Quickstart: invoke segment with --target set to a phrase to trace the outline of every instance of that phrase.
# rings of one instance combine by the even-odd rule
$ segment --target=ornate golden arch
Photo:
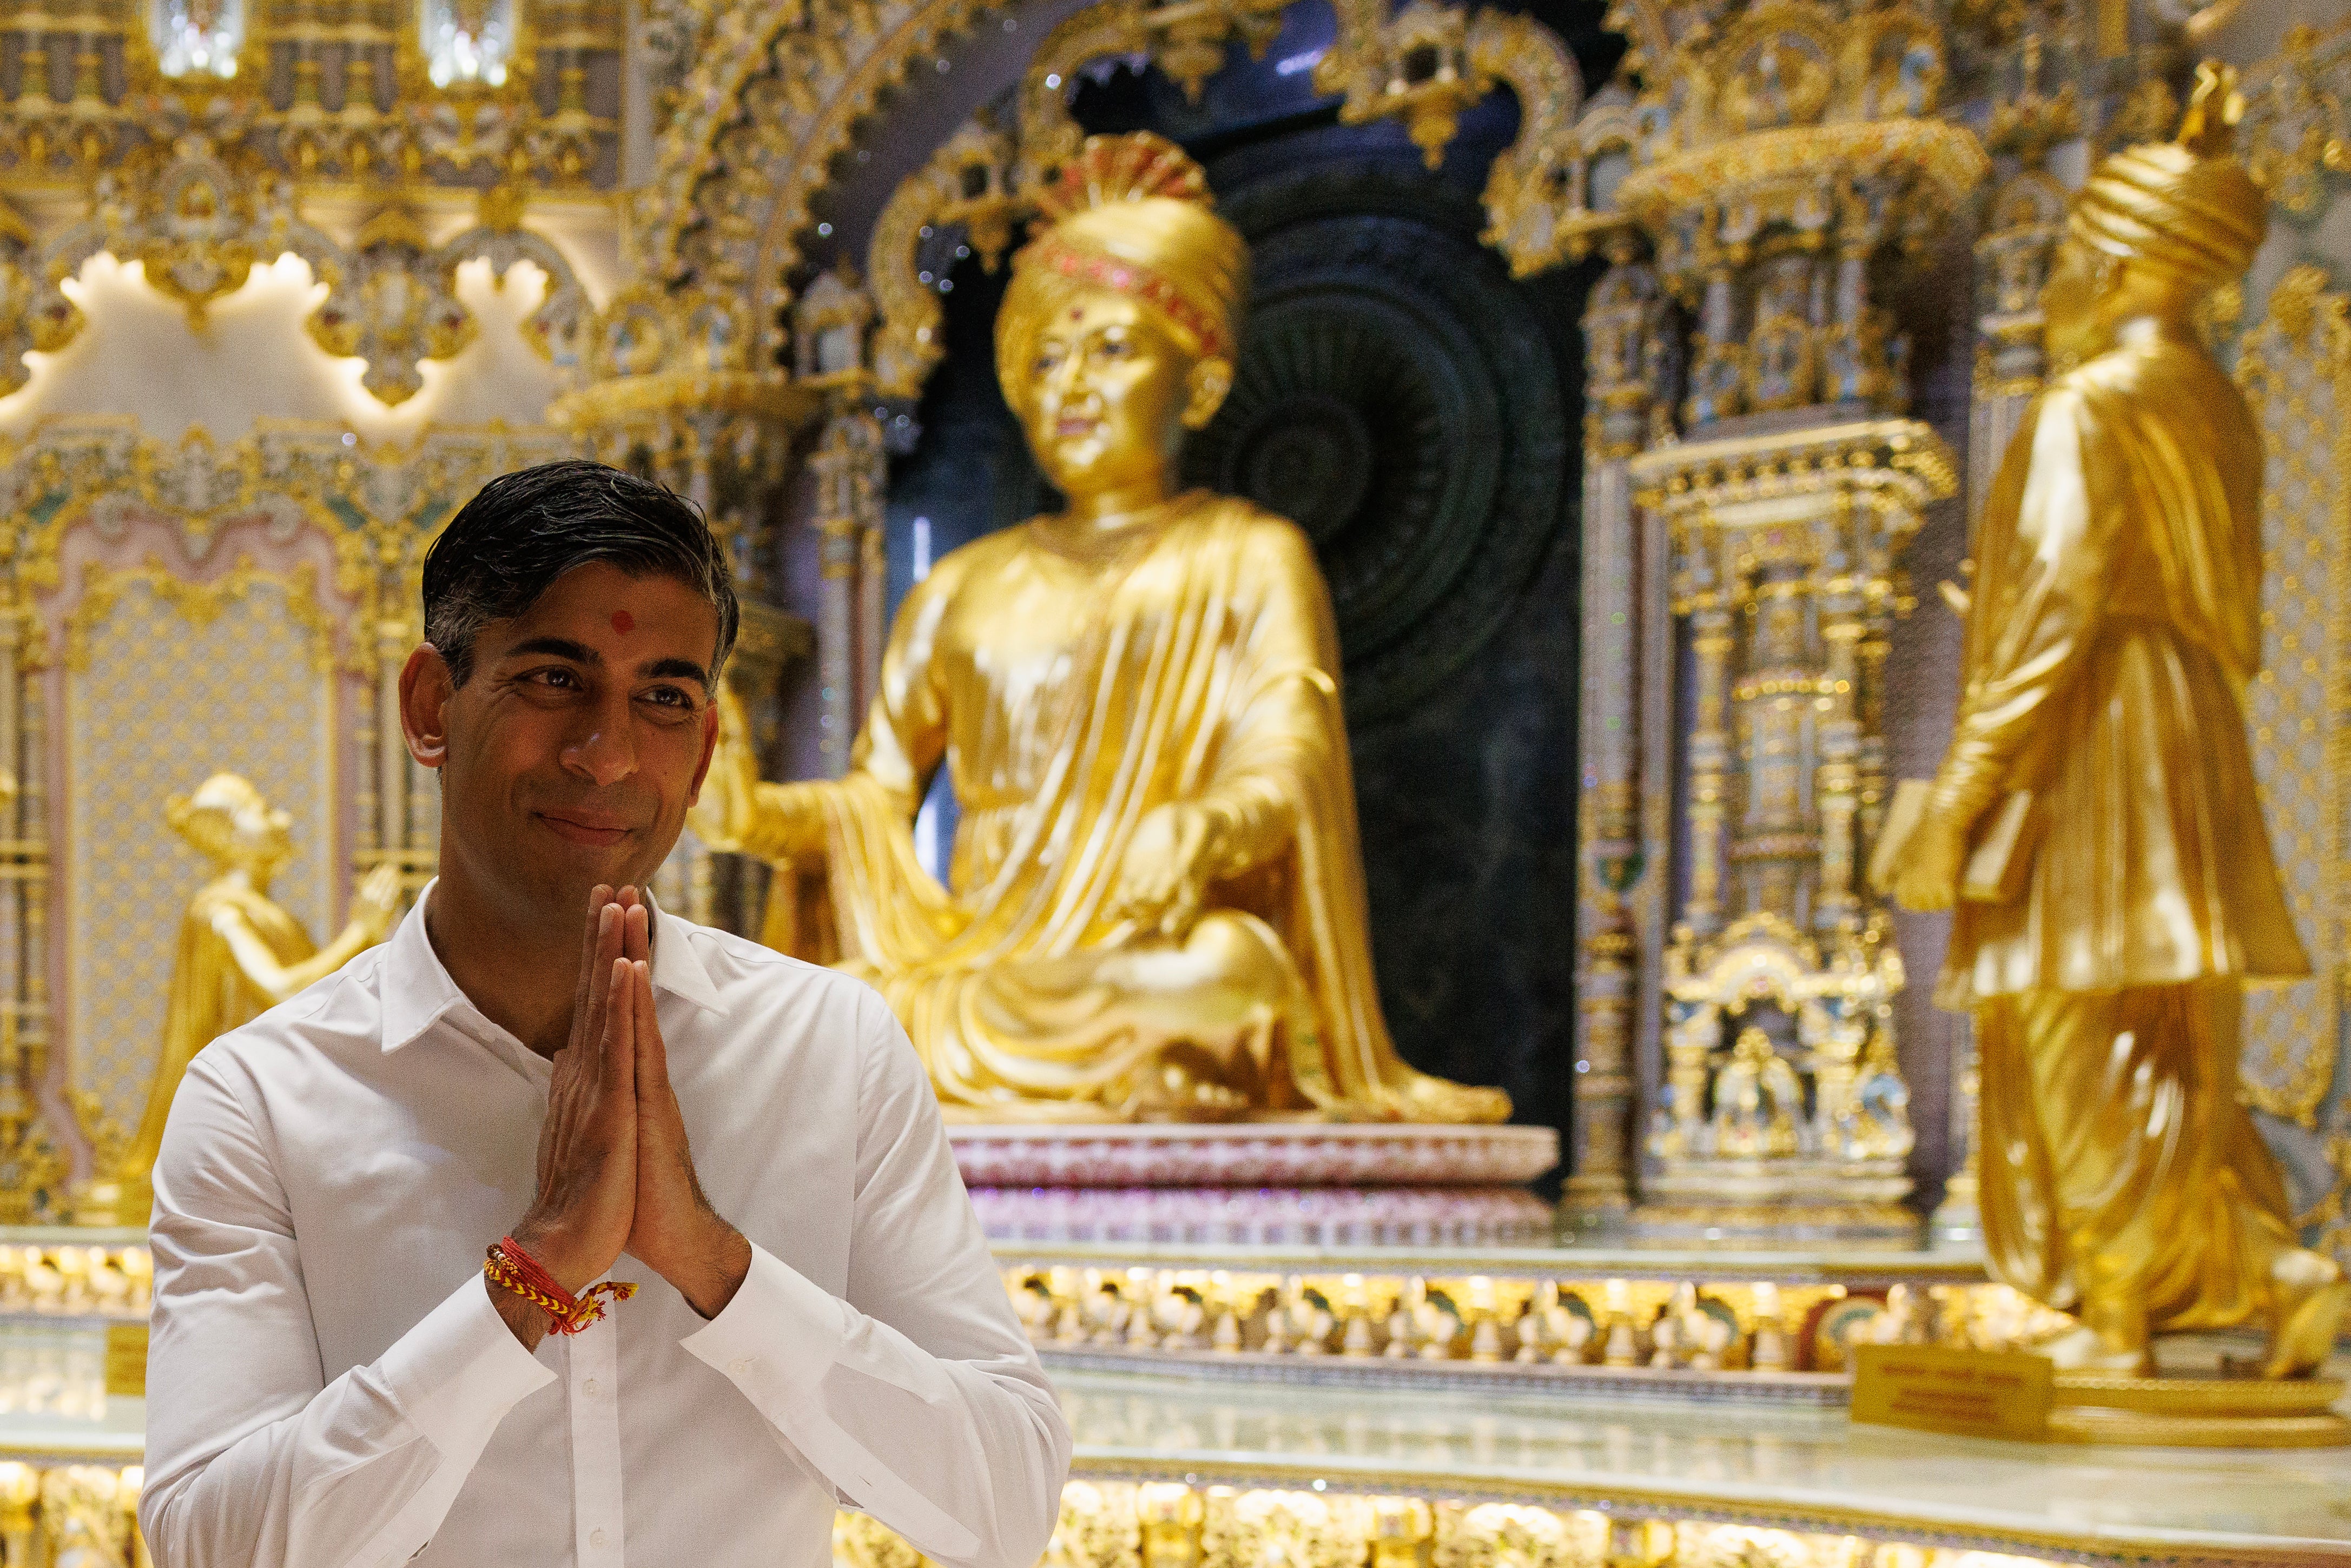
[[[786,345],[783,320],[814,200],[886,89],[904,81],[914,65],[993,12],[974,0],[738,0],[713,12],[659,146],[657,171],[632,213],[647,279],[669,293],[714,288],[745,298],[750,321],[735,370],[763,374]],[[1343,94],[1349,121],[1398,115],[1434,162],[1451,137],[1459,112],[1498,87],[1510,88],[1524,106],[1520,140],[1497,159],[1486,196],[1491,242],[1522,276],[1583,255],[1620,218],[1589,206],[1590,163],[1632,143],[1630,100],[1619,91],[1590,101],[1572,56],[1549,30],[1523,17],[1418,1],[1388,19],[1378,4],[1342,4],[1338,37],[1316,72],[1324,90]],[[1194,89],[1235,37],[1262,48],[1285,0],[1228,0],[1175,18],[1138,0],[1104,0],[1063,20],[1048,34],[1023,74],[1010,160],[997,169],[998,192],[1016,198],[1048,176],[1076,138],[1066,105],[1078,66],[1109,55],[1144,55]],[[883,344],[904,350],[889,382],[916,389],[928,370],[925,308],[891,276],[911,214],[968,198],[942,174],[939,158],[964,164],[984,129],[967,128],[904,186],[876,231],[872,272],[882,308]]]

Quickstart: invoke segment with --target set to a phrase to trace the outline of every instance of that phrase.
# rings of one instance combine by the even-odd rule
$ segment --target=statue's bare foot
[[[1151,1122],[1215,1123],[1230,1120],[1249,1113],[1251,1104],[1247,1097],[1210,1075],[1202,1064],[1186,1059],[1189,1053],[1172,1050],[1132,1078],[1122,1109],[1131,1120]]]
[[[2351,1283],[2335,1260],[2314,1251],[2294,1248],[2280,1254],[2271,1269],[2274,1300],[2272,1337],[2261,1371],[2263,1377],[2277,1379],[2305,1376],[2316,1372],[2332,1351],[2346,1312],[2351,1311]]]

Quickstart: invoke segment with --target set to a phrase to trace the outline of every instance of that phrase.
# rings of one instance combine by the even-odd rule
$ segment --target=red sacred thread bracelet
[[[576,1335],[605,1314],[604,1296],[615,1301],[630,1299],[638,1289],[634,1282],[606,1281],[591,1286],[576,1297],[567,1291],[509,1235],[489,1247],[484,1271],[488,1280],[546,1312],[550,1318],[549,1332],[557,1335]]]

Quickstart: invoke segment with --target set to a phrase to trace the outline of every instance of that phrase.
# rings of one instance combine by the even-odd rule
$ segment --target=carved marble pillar
[[[820,751],[831,777],[845,771],[855,733],[879,680],[881,653],[886,634],[884,558],[882,547],[881,503],[886,478],[886,457],[879,422],[862,405],[839,410],[828,420],[810,464],[817,497],[812,524],[820,538],[820,590],[816,641],[822,702]]]
[[[1640,946],[1630,894],[1649,872],[1641,840],[1641,558],[1627,464],[1646,434],[1652,401],[1650,376],[1666,325],[1662,296],[1651,270],[1632,262],[1630,244],[1620,241],[1612,253],[1613,267],[1592,290],[1584,316],[1587,370],[1583,527],[1582,886],[1572,1165],[1562,1207],[1576,1225],[1605,1225],[1620,1218],[1630,1203]]]
[[[0,1223],[32,1223],[44,1197],[55,1197],[65,1176],[65,1164],[41,1113],[40,1094],[47,1066],[47,917],[48,866],[37,694],[31,687],[40,660],[25,656],[40,646],[38,633],[12,567],[0,593]]]

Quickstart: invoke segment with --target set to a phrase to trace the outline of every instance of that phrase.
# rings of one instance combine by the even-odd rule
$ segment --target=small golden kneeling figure
[[[270,883],[293,854],[288,814],[272,808],[248,780],[225,771],[210,777],[191,796],[172,798],[165,808],[171,827],[211,861],[214,875],[194,895],[182,916],[160,1055],[142,1120],[114,1172],[106,1172],[77,1206],[78,1218],[91,1223],[110,1209],[114,1223],[144,1224],[152,1199],[147,1186],[174,1093],[190,1061],[211,1040],[295,995],[387,936],[398,915],[401,892],[396,868],[380,865],[359,883],[345,928],[325,948],[317,948],[295,915],[269,897]]]

